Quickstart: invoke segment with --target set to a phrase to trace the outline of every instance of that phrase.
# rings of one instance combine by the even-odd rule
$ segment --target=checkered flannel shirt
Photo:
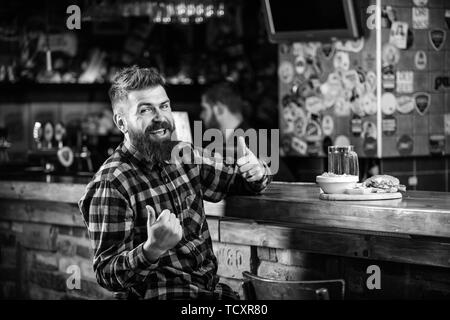
[[[228,194],[257,194],[264,190],[271,179],[270,171],[265,163],[261,161],[266,169],[264,177],[258,182],[248,183],[238,172],[237,166],[228,164],[216,158],[206,157],[189,143],[191,156],[200,157],[201,164],[171,163],[149,163],[135,148],[132,144],[125,140],[105,162],[87,186],[85,193],[79,201],[79,207],[88,230],[94,251],[93,267],[99,284],[110,291],[119,292],[131,292],[136,298],[185,299],[207,297],[226,299],[227,295],[216,274],[218,263],[214,254],[203,205],[203,200],[218,202]],[[158,216],[164,209],[168,209],[178,217],[183,227],[183,236],[181,241],[172,249],[163,254],[158,260],[151,262],[144,255],[143,244],[147,239],[147,215],[146,205],[151,205]]]

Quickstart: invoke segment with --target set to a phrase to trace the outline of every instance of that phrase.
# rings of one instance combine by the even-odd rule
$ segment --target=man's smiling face
[[[148,160],[157,162],[169,159],[172,146],[172,135],[175,130],[174,120],[171,110],[170,101],[163,86],[158,85],[140,90],[133,90],[129,92],[121,107],[122,113],[122,118],[126,124],[126,128],[130,141]]]
[[[170,101],[164,88],[160,85],[142,90],[131,91],[128,95],[126,113],[126,117],[131,140],[137,135],[144,135],[151,142],[160,143],[164,141],[170,140],[172,134],[174,130],[174,122],[171,110]]]

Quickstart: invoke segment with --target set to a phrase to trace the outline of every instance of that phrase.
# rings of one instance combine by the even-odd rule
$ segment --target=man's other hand
[[[173,248],[181,240],[183,231],[182,227],[178,218],[167,209],[163,210],[156,220],[155,217],[155,211],[151,206],[147,205],[146,208],[148,213],[147,230],[148,238],[144,245],[144,250],[148,259],[154,261],[165,252]]]

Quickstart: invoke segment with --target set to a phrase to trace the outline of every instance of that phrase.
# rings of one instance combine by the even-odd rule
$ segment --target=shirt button
[[[163,179],[165,183],[168,183],[169,181],[170,180],[166,177],[163,178]]]

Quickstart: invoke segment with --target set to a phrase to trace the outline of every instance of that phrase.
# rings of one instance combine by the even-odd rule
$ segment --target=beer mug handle
[[[349,154],[350,162],[349,174],[355,175],[359,177],[359,169],[358,156],[356,152],[355,151],[351,151],[347,154]]]

